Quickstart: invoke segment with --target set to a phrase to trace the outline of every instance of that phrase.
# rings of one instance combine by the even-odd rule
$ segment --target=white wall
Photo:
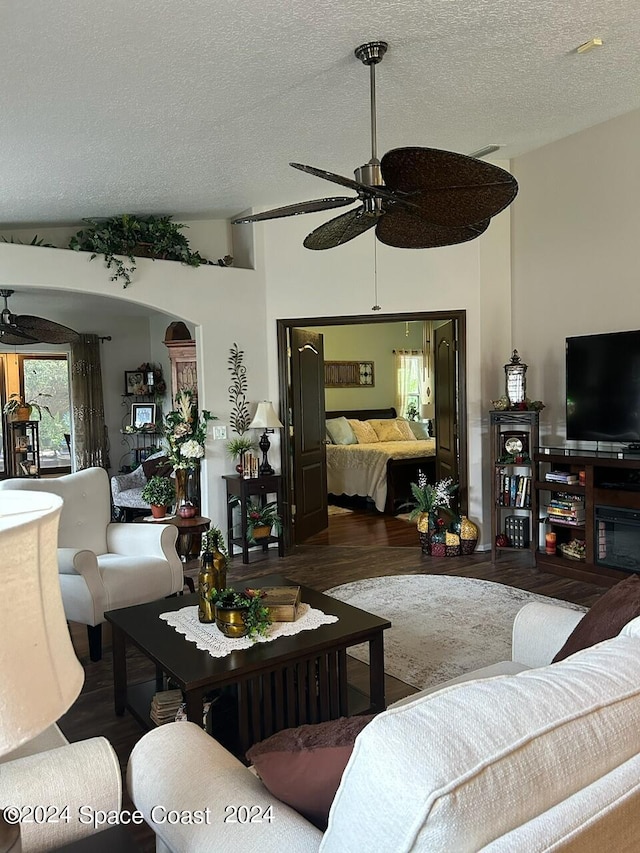
[[[325,407],[327,411],[355,409],[387,408],[395,405],[396,380],[394,349],[422,349],[422,321],[409,322],[407,337],[405,323],[343,325],[314,327],[314,331],[321,333],[324,339],[324,358],[328,361],[370,361],[374,363],[374,385],[354,388],[325,388]]]
[[[256,245],[263,247],[267,286],[267,326],[271,399],[277,399],[276,320],[282,318],[306,318],[334,316],[381,315],[392,313],[463,310],[467,311],[467,417],[470,428],[468,454],[470,514],[480,525],[484,543],[489,542],[489,481],[484,479],[483,454],[487,452],[484,438],[490,405],[489,390],[496,385],[494,375],[510,354],[511,332],[509,321],[501,322],[510,303],[510,240],[509,210],[494,219],[485,235],[466,244],[429,250],[397,250],[377,242],[377,301],[382,309],[380,313],[371,311],[375,301],[374,256],[374,234],[369,232],[337,248],[323,251],[309,251],[301,245],[305,236],[330,214],[302,216],[268,222],[256,226]],[[499,305],[497,316],[491,314],[490,305]]]
[[[548,407],[541,414],[541,426],[547,445],[565,441],[565,338],[570,335],[640,329],[640,289],[637,272],[640,268],[639,211],[640,187],[640,161],[637,142],[640,137],[640,111],[633,111],[516,159],[513,170],[520,184],[520,194],[513,208],[513,342],[528,365],[527,386],[529,397],[542,399]]]
[[[50,288],[76,294],[80,305],[83,293],[99,294],[121,301],[123,318],[117,339],[105,344],[116,364],[114,372],[119,407],[124,370],[134,368],[143,361],[158,361],[163,345],[157,338],[172,319],[182,319],[194,328],[197,345],[201,406],[210,410],[219,417],[221,424],[228,424],[229,413],[227,357],[234,341],[244,349],[249,381],[249,396],[252,412],[257,400],[266,398],[269,386],[266,354],[267,346],[264,275],[258,271],[213,266],[193,269],[174,262],[139,259],[135,282],[126,290],[111,281],[102,264],[97,261],[90,262],[88,254],[0,243],[0,280],[23,294],[34,292],[31,305],[37,305],[37,290]],[[214,441],[209,438],[203,472],[203,510],[222,528],[226,523],[226,500],[222,475],[231,472],[233,467],[226,454],[224,441]],[[153,307],[167,316],[167,325],[159,321],[154,331],[154,345],[150,346],[149,331],[136,315],[131,325],[126,326],[127,306],[132,303]],[[94,332],[114,335],[114,325],[105,318],[95,317]]]

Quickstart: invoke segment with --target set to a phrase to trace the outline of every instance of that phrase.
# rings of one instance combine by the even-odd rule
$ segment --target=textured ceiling
[[[640,16],[632,0],[392,0],[381,2],[362,0],[210,0],[5,0],[0,6],[0,225],[77,222],[83,217],[133,211],[226,217],[247,209],[334,194],[334,186],[289,168],[290,159],[347,175],[369,158],[368,71],[352,54],[358,43],[379,38],[389,41],[389,51],[378,71],[378,153],[403,145],[417,145],[469,152],[494,142],[505,145],[499,157],[512,157],[640,106],[637,70]],[[605,46],[579,56],[574,48],[596,35]]]

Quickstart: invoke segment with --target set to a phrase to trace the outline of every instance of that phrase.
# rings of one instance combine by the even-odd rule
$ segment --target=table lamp
[[[57,555],[58,524],[63,499],[53,494],[7,490],[0,492],[0,564],[2,568],[2,595],[0,599],[0,623],[4,635],[0,647],[0,757],[7,755],[48,728],[68,710],[79,694],[84,680],[84,671],[74,652],[65,617],[59,585]],[[20,826],[5,823],[0,812],[0,852],[20,850]]]
[[[268,462],[268,451],[270,447],[270,443],[267,433],[284,426],[279,419],[274,409],[271,401],[263,401],[258,404],[256,412],[252,421],[249,425],[250,429],[255,428],[264,430],[259,442],[259,447],[263,455],[259,470],[261,476],[274,474],[274,470]]]

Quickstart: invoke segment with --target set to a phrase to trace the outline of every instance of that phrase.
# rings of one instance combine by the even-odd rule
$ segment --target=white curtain
[[[395,408],[399,417],[406,417],[408,405],[412,402],[416,403],[418,414],[422,398],[423,350],[395,350],[396,378],[396,393]]]

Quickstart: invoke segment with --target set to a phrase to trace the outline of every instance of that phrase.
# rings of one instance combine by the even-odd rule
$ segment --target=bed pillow
[[[369,422],[378,436],[379,441],[383,442],[394,441],[403,441],[403,436],[397,424],[395,419],[372,419],[367,422]]]
[[[408,441],[415,441],[417,440],[411,428],[409,421],[403,418],[396,418],[396,424],[402,435],[403,440]]]
[[[329,811],[345,768],[352,752],[356,737],[375,715],[363,716],[338,719],[322,723],[283,730],[255,745],[247,753],[247,758],[270,793],[300,813],[321,830],[326,830]]]
[[[416,438],[416,439],[423,440],[430,438],[429,431],[429,422],[411,421],[409,424],[411,430]]]
[[[349,445],[358,443],[354,432],[345,417],[340,417],[326,420],[326,430],[334,444],[339,445]]]
[[[371,424],[366,421],[362,421],[354,419],[349,419],[349,423],[357,439],[357,444],[363,444],[378,443],[379,440],[377,435]]]
[[[553,664],[577,652],[603,641],[617,636],[627,623],[640,615],[640,576],[633,575],[608,590],[589,610],[574,629],[563,646],[553,659]]]

